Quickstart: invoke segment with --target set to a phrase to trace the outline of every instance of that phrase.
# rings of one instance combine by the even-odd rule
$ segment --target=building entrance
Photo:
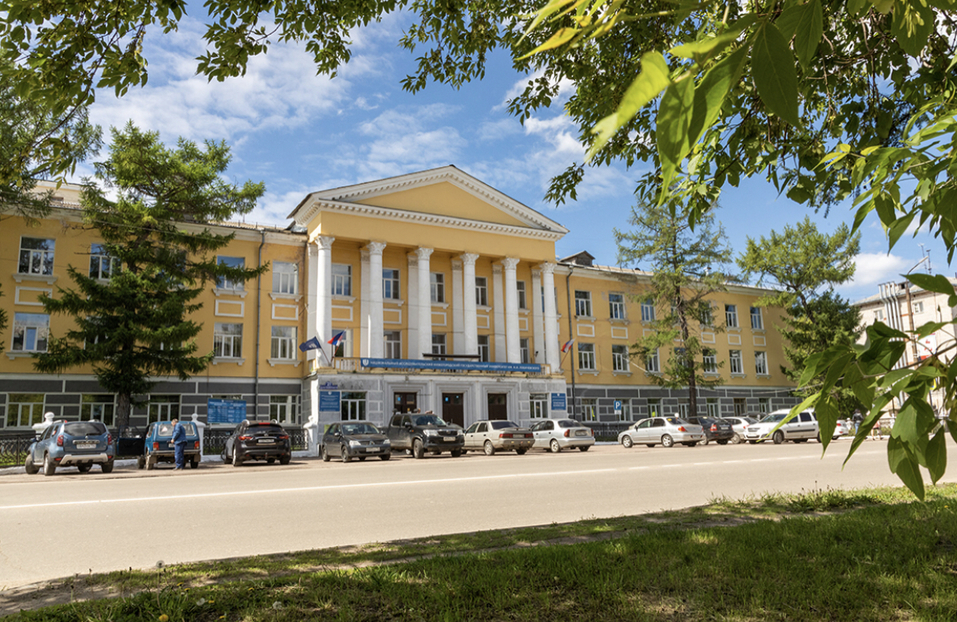
[[[493,420],[504,420],[508,419],[507,400],[507,394],[503,393],[488,393],[488,419]]]
[[[400,393],[398,392],[394,394],[394,399],[393,412],[407,413],[408,412],[414,412],[417,407],[417,393],[413,392],[408,392]]]
[[[442,409],[441,416],[446,422],[456,424],[464,428],[464,393],[442,393]]]

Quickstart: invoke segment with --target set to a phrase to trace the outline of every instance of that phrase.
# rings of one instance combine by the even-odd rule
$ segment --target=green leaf
[[[657,115],[655,136],[662,169],[662,187],[666,188],[670,187],[673,176],[690,149],[689,130],[695,97],[694,83],[692,77],[687,75],[675,81],[667,89],[662,98]]]
[[[781,33],[773,23],[765,22],[754,32],[752,50],[752,73],[760,98],[770,111],[795,127],[801,127],[798,111],[798,97],[796,72],[793,55]]]
[[[704,56],[710,56],[719,52],[736,39],[742,32],[741,28],[736,28],[720,35],[677,46],[669,50],[669,54],[679,57],[688,59],[697,58]]]
[[[899,239],[908,229],[916,213],[912,212],[899,217],[895,220],[888,229],[888,244],[889,250],[893,248]]]
[[[925,491],[918,463],[907,451],[903,443],[894,436],[889,439],[887,453],[890,470],[898,476],[901,480],[919,499],[923,500]]]
[[[694,111],[689,127],[689,143],[693,147],[713,124],[719,115],[724,102],[729,91],[739,80],[744,66],[747,60],[747,48],[743,46],[717,63],[708,70],[695,89],[694,94]]]
[[[923,4],[919,0],[910,2],[899,0],[894,4],[891,32],[905,52],[914,57],[919,56],[926,46],[930,35],[934,31],[935,23],[935,13],[932,8]]]
[[[576,28],[561,28],[556,32],[545,42],[533,50],[527,55],[521,58],[524,58],[547,50],[556,48],[570,41],[583,31]]]
[[[921,288],[927,291],[939,293],[949,296],[955,295],[955,288],[945,276],[941,275],[929,275],[921,273],[914,273],[912,274],[904,275],[907,280]]]
[[[814,57],[823,33],[823,14],[820,0],[812,0],[801,6],[800,16],[796,26],[794,48],[799,61],[804,68],[808,68]]]
[[[946,435],[943,425],[930,440],[927,445],[925,455],[927,467],[933,483],[939,481],[946,471]]]

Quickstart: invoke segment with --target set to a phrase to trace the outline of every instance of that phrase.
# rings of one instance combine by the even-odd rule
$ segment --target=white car
[[[742,416],[735,416],[723,417],[721,418],[731,423],[732,428],[735,433],[731,440],[731,444],[738,444],[744,442],[746,428],[751,425],[758,423],[758,418],[746,415]]]
[[[595,442],[593,431],[588,427],[577,421],[570,419],[560,419],[556,420],[546,420],[535,423],[531,428],[534,438],[533,448],[545,449],[554,453],[559,453],[562,449],[577,448],[583,452],[587,451]]]
[[[619,443],[626,448],[630,448],[635,444],[644,444],[651,448],[656,444],[660,444],[665,447],[672,447],[676,442],[692,447],[705,440],[706,436],[703,429],[700,425],[693,424],[677,417],[652,417],[640,421],[620,433],[618,437]]]
[[[785,441],[804,442],[810,439],[819,439],[819,425],[812,410],[802,411],[779,428],[774,430],[790,414],[790,409],[781,409],[773,412],[757,423],[749,425],[745,431],[745,439],[752,444],[771,439],[776,445]]]

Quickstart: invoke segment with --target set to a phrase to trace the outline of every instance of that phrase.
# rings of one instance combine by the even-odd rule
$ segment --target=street
[[[597,445],[588,452],[566,451],[556,455],[534,450],[521,457],[507,452],[488,457],[471,453],[458,459],[445,455],[418,460],[399,455],[387,462],[374,459],[346,464],[299,458],[288,466],[253,463],[239,468],[205,461],[199,469],[138,471],[132,466],[118,467],[111,476],[65,469],[54,476],[0,475],[0,590],[76,574],[290,551],[644,513],[702,505],[717,497],[741,498],[771,492],[901,485],[887,467],[886,441],[866,441],[842,471],[850,440],[836,441],[822,460],[820,443],[655,448]],[[944,481],[957,482],[957,472],[951,468]]]

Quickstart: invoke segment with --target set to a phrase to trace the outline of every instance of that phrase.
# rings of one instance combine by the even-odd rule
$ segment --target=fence
[[[587,422],[581,422],[591,429],[597,441],[606,441],[617,442],[619,433],[629,427],[633,422],[622,421],[610,422]]]
[[[203,448],[203,454],[215,456],[221,455],[225,446],[226,440],[232,432],[232,429],[227,428],[219,429],[213,429],[207,428],[204,433]],[[289,435],[293,451],[308,450],[305,432],[300,428],[284,428]]]
[[[6,467],[19,466],[23,464],[30,444],[35,440],[35,436],[33,432],[4,432],[0,434],[0,468]]]

